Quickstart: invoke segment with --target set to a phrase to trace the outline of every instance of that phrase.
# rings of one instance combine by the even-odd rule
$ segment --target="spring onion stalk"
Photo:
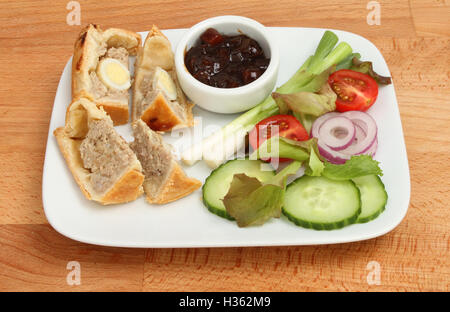
[[[218,166],[231,156],[245,144],[245,136],[258,122],[279,112],[278,106],[271,95],[258,105],[241,115],[218,131],[187,149],[181,154],[181,158],[185,164],[192,165],[197,161],[203,158],[208,165],[213,168]],[[314,55],[309,57],[305,62],[286,83],[276,89],[276,93],[286,94],[309,90],[317,85],[317,79],[314,80],[319,74],[333,65],[339,63],[346,58],[352,53],[351,47],[343,41],[334,48],[338,40],[336,35],[330,31],[326,31],[323,36],[316,50]]]
[[[315,74],[319,74],[330,67],[339,63],[352,53],[352,49],[350,45],[349,44],[345,42],[341,42],[338,46],[325,57],[320,64],[313,68],[309,69],[311,73]]]
[[[322,62],[324,58],[326,58],[329,53],[331,53],[334,47],[337,43],[338,42],[338,38],[334,33],[330,31],[326,31],[319,43],[316,52],[313,57],[312,57],[310,66],[312,70],[313,69],[318,68]]]

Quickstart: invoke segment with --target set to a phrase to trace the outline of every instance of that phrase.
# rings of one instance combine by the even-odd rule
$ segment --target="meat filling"
[[[114,129],[111,123],[107,120],[92,120],[89,125],[89,131],[80,146],[80,154],[85,168],[91,171],[90,177],[93,190],[98,193],[102,194],[109,190],[113,185],[127,170],[135,160],[135,155],[128,145]]]
[[[106,57],[109,58],[113,58],[118,60],[124,64],[124,65],[128,66],[128,58],[129,54],[127,50],[125,48],[121,47],[118,48],[112,47],[106,50]]]
[[[133,124],[133,132],[135,140],[130,143],[130,148],[134,151],[142,166],[145,177],[144,188],[148,196],[156,196],[160,191],[162,186],[168,177],[173,161],[173,157],[169,147],[163,141],[162,137],[158,134],[150,129],[143,121],[139,120]]]

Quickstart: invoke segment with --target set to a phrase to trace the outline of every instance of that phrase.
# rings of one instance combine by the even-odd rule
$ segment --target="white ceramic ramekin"
[[[175,54],[175,62],[178,79],[183,90],[190,99],[197,105],[209,111],[220,113],[236,113],[245,111],[253,107],[265,99],[272,91],[276,83],[279,65],[279,52],[274,40],[263,25],[256,21],[245,17],[235,16],[219,16],[202,21],[189,29],[180,41],[177,46]],[[269,65],[265,72],[256,80],[244,86],[235,88],[218,88],[207,85],[199,81],[192,76],[187,69],[184,63],[185,53],[200,40],[200,36],[207,28],[214,28],[221,33],[228,35],[238,34],[242,33],[256,40],[270,59]]]

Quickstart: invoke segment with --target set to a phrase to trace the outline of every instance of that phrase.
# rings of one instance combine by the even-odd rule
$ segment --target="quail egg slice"
[[[167,71],[166,71],[160,67],[156,67],[153,79],[153,90],[161,90],[166,96],[169,100],[173,101],[177,99],[177,89],[175,84],[172,78]]]
[[[130,88],[131,84],[130,77],[130,73],[127,67],[122,63],[118,60],[113,58],[103,58],[99,63],[97,69],[97,74],[101,81],[108,87],[112,89],[121,90],[126,90]]]

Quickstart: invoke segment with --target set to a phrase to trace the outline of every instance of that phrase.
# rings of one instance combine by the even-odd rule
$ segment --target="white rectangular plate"
[[[379,147],[375,158],[379,161],[384,172],[383,180],[389,197],[386,209],[377,219],[365,224],[355,224],[335,231],[319,231],[298,227],[283,217],[271,220],[262,226],[246,228],[240,228],[233,222],[219,217],[209,212],[204,206],[201,199],[201,189],[186,197],[175,202],[160,206],[147,204],[143,197],[131,203],[111,206],[103,206],[85,199],[67,167],[53,134],[54,129],[64,125],[66,108],[71,101],[71,60],[69,60],[61,77],[55,99],[49,130],[43,176],[43,204],[46,216],[50,224],[61,234],[78,241],[99,245],[129,247],[202,247],[251,246],[302,245],[343,243],[368,239],[385,234],[397,226],[404,217],[408,209],[410,194],[410,181],[408,163],[397,101],[393,85],[381,86],[377,102],[369,111],[376,121],[378,126]],[[280,68],[277,86],[282,84],[301,66],[308,56],[313,54],[325,29],[299,28],[270,28],[270,33],[278,41],[280,50]],[[342,31],[334,31],[341,41],[347,41],[354,50],[362,55],[362,59],[372,61],[377,72],[386,76],[390,75],[386,62],[380,52],[371,42],[360,36]],[[225,125],[237,116],[211,113],[196,107],[193,114],[202,117],[203,127],[207,132],[208,125]],[[211,171],[202,161],[193,166],[184,168],[188,175],[196,178],[203,182]],[[186,30],[182,29],[162,31],[172,43],[174,49]],[[186,143],[188,136],[180,139],[166,133],[165,140],[175,145]],[[127,141],[132,140],[129,124],[117,128]]]

